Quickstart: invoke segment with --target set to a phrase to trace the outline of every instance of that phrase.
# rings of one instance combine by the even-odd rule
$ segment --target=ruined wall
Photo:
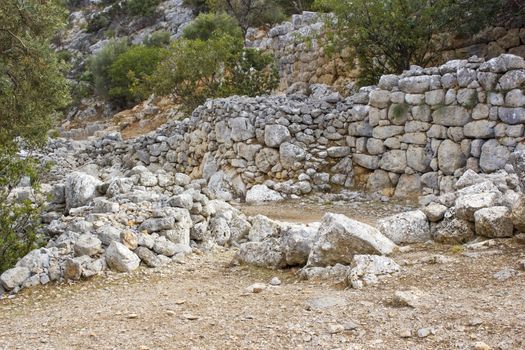
[[[338,87],[344,86],[357,75],[357,71],[349,65],[350,51],[346,50],[332,55],[325,55],[326,38],[322,34],[324,30],[323,20],[315,12],[305,12],[301,15],[293,15],[290,22],[285,22],[272,28],[268,31],[252,29],[246,37],[246,45],[268,51],[273,53],[278,60],[282,91],[296,82],[313,83],[321,83]],[[488,59],[507,53],[525,57],[525,20],[516,20],[502,26],[489,28],[473,36],[463,37],[458,36],[446,38],[444,42],[448,42],[443,52],[443,62],[454,59],[465,59],[475,55]]]
[[[302,15],[293,15],[290,22],[285,22],[272,28],[268,31],[255,29],[250,29],[246,37],[246,46],[272,52],[277,58],[281,80],[280,90],[284,90],[296,82],[302,82],[312,84],[318,83],[342,87],[355,75],[348,63],[349,57],[349,50],[345,50],[331,54],[325,54],[326,38],[322,35],[324,30],[324,23],[317,13],[304,11]]]
[[[92,148],[92,158],[102,162],[122,162],[131,166],[139,162],[208,179],[211,186],[241,196],[253,185],[264,183],[269,187],[288,195],[302,195],[312,191],[329,190],[360,185],[371,191],[380,191],[402,197],[415,193],[435,194],[452,190],[453,182],[467,169],[489,173],[506,168],[511,151],[525,149],[524,137],[525,121],[525,60],[519,56],[503,55],[486,62],[481,59],[451,61],[439,67],[425,69],[417,67],[398,76],[392,75],[382,76],[378,87],[363,88],[355,95],[345,98],[321,85],[313,85],[309,97],[301,93],[252,98],[240,97],[212,100],[196,109],[190,119],[169,125],[151,134],[128,143],[102,140]]]

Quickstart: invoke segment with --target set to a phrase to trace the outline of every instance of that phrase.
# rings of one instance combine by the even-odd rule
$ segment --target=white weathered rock
[[[246,198],[247,203],[269,202],[276,201],[280,201],[284,199],[280,193],[276,191],[270,189],[265,185],[256,185],[247,191]]]
[[[279,241],[274,238],[269,238],[261,242],[249,242],[241,245],[237,257],[241,262],[260,267],[273,268],[282,268],[286,266],[285,256],[281,250]]]
[[[497,206],[480,209],[474,213],[476,234],[485,237],[494,238],[511,237],[513,234],[513,224],[511,218],[511,212],[507,207],[501,206]]]
[[[389,239],[383,235],[376,229],[366,224],[351,219],[341,214],[337,214],[327,213],[323,218],[319,231],[319,240],[314,244],[308,260],[308,266],[322,266],[333,265],[337,263],[345,263],[350,264],[353,260],[353,255],[364,254],[378,254],[380,255],[389,254],[395,249],[396,245]]]
[[[10,291],[20,286],[27,279],[31,276],[30,270],[26,267],[14,267],[3,272],[0,276],[0,283],[6,290]]]
[[[121,272],[130,272],[138,268],[140,263],[140,258],[125,246],[118,242],[112,241],[108,247],[105,252],[105,257],[107,265],[112,269]]]
[[[494,193],[480,193],[478,194],[473,194],[463,195],[457,198],[455,203],[456,211],[456,217],[465,220],[469,221],[474,222],[474,213],[478,210],[484,208],[495,206],[497,202],[497,195]]]
[[[286,262],[288,266],[304,266],[307,262],[309,254],[316,240],[319,227],[318,223],[311,225],[295,225],[284,230],[281,241],[281,249],[285,256]]]
[[[74,172],[66,177],[65,183],[66,209],[77,208],[89,204],[97,194],[97,186],[100,185],[100,181],[93,177],[87,174],[79,172]]]
[[[74,246],[75,255],[80,256],[86,255],[89,256],[93,256],[101,252],[102,248],[101,249],[101,244],[102,244],[101,240],[94,235],[90,234],[84,234],[79,237]]]
[[[425,214],[430,222],[437,222],[443,219],[444,215],[448,208],[445,206],[441,204],[437,203],[431,203],[424,208],[422,210]]]
[[[380,232],[396,244],[407,244],[425,242],[431,239],[429,224],[427,218],[427,217],[423,211],[419,210],[401,213],[378,220],[377,226]]]
[[[474,237],[474,226],[471,222],[464,220],[453,218],[455,219],[446,219],[442,221],[435,226],[432,231],[432,236],[433,240],[439,243],[453,245],[466,243]]]

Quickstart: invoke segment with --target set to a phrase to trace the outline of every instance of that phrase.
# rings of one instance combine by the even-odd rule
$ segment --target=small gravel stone
[[[278,277],[273,277],[270,282],[271,285],[273,286],[277,286],[281,285],[282,282],[281,281]]]

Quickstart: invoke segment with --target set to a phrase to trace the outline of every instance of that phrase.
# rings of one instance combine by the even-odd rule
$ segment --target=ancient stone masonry
[[[278,62],[281,79],[281,90],[286,88],[297,82],[310,83],[320,83],[334,86],[339,88],[343,86],[356,76],[357,71],[349,65],[350,53],[348,49],[329,55],[325,55],[326,37],[322,35],[326,30],[323,18],[313,12],[304,12],[300,15],[293,15],[290,21],[278,25],[267,31],[259,29],[251,29],[248,33],[246,39],[246,46],[268,51],[274,54]],[[500,26],[488,28],[474,35],[465,37],[455,36],[446,38],[442,62],[458,58],[465,59],[474,55],[489,59],[507,53],[525,57],[525,27],[523,19],[513,21]]]
[[[480,57],[491,58],[495,57],[501,54],[507,53],[525,57],[525,20],[521,18],[521,21],[516,20],[515,22],[500,26],[488,28],[473,36],[454,38],[450,40],[450,46],[443,51],[443,55],[444,59],[461,58],[467,58],[471,56],[476,55]]]
[[[280,24],[267,31],[252,28],[246,35],[246,45],[273,53],[278,61],[279,71],[281,79],[281,89],[285,89],[296,82],[301,82],[313,84],[318,83],[343,87],[355,73],[351,75],[351,69],[348,64],[349,50],[345,50],[329,55],[325,54],[326,38],[322,36],[325,28],[323,20],[316,12],[304,12],[300,15],[293,15],[291,21]]]
[[[127,143],[108,138],[97,141],[85,151],[91,154],[87,157],[102,163],[145,164],[186,173],[195,178],[204,178],[219,198],[244,197],[253,186],[262,184],[286,196],[300,196],[310,192],[363,185],[366,190],[403,197],[416,193],[431,195],[450,191],[453,184],[467,168],[477,172],[492,173],[505,168],[512,151],[524,149],[525,107],[525,60],[519,56],[503,55],[486,62],[478,58],[451,61],[439,67],[423,69],[417,66],[399,76],[383,76],[377,86],[363,88],[356,94],[345,98],[321,85],[312,85],[309,90],[274,96],[253,98],[239,97],[211,100],[195,110],[191,118],[171,124],[153,133]]]

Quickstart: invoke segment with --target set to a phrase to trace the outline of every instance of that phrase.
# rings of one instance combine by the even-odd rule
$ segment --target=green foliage
[[[220,13],[224,11],[236,19],[242,29],[244,34],[246,34],[248,27],[258,27],[264,25],[279,23],[286,19],[286,17],[282,8],[278,3],[277,0],[207,0],[207,4],[210,9]]]
[[[133,46],[117,57],[108,70],[109,86],[109,97],[117,104],[121,106],[129,106],[140,101],[146,97],[144,90],[137,89],[137,86],[142,83],[145,77],[153,73],[157,65],[166,54],[166,50],[158,47]]]
[[[231,66],[228,74],[222,87],[222,93],[224,96],[237,95],[243,95],[254,96],[267,94],[276,88],[279,83],[279,76],[273,55],[262,53],[256,49],[244,49],[240,54],[235,64]]]
[[[193,8],[194,12],[197,14],[199,14],[203,12],[207,12],[210,10],[209,8],[206,0],[184,0],[183,3],[186,6]]]
[[[229,35],[233,37],[243,37],[243,34],[238,24],[234,18],[225,13],[202,13],[184,29],[183,36],[188,39],[194,40],[195,39],[208,40],[214,35],[218,36],[223,35]]]
[[[236,94],[252,96],[269,92],[277,86],[278,80],[275,66],[272,59],[254,50],[247,50],[243,48],[243,39],[226,35],[212,37],[207,41],[199,39],[194,40],[182,39],[175,42],[172,46],[169,54],[159,65],[157,70],[148,80],[149,88],[161,95],[173,94],[185,111],[191,111],[202,103],[208,98],[222,97]]]
[[[23,176],[29,176],[36,182],[37,173],[34,161],[29,158],[21,158],[17,156],[20,138],[24,140],[24,148],[30,150],[45,143],[47,139],[47,132],[54,119],[69,102],[68,84],[62,74],[62,67],[54,53],[50,48],[50,41],[55,32],[60,28],[65,18],[65,11],[59,5],[59,1],[26,0],[22,2],[17,0],[1,0],[0,5],[0,272],[8,268],[20,257],[24,255],[35,246],[38,221],[38,208],[28,201],[14,202],[10,199],[13,188]]]
[[[22,257],[32,250],[38,247],[39,238],[37,232],[40,226],[40,215],[42,207],[42,203],[34,204],[35,198],[25,198],[19,200],[15,197],[12,189],[19,183],[23,176],[27,176],[31,177],[32,183],[32,195],[35,197],[39,187],[37,182],[38,178],[39,168],[38,163],[32,158],[24,159],[2,149],[0,156],[0,273],[11,267]]]
[[[118,56],[127,51],[129,47],[126,39],[116,40],[112,39],[106,46],[88,60],[88,69],[93,78],[94,90],[97,95],[104,97],[108,97],[110,84],[109,70],[113,63],[117,60]]]
[[[171,33],[168,31],[163,30],[159,30],[144,39],[143,44],[149,47],[165,47],[169,46],[171,39]]]
[[[316,0],[315,5],[335,13],[337,21],[331,23],[334,28],[334,42],[340,46],[351,47],[358,62],[360,70],[359,84],[374,84],[382,74],[400,73],[412,64],[426,66],[440,60],[440,50],[446,43],[439,34],[461,30],[468,32],[474,32],[484,27],[489,21],[490,8],[496,10],[504,1],[496,0],[325,0]]]
[[[301,13],[304,11],[308,11],[312,10],[314,2],[314,0],[277,0],[276,2],[283,10],[287,15]]]
[[[156,7],[160,4],[160,0],[128,0],[127,5],[128,12],[133,16],[137,16],[150,17],[154,15],[156,11]]]
[[[107,28],[111,23],[111,19],[109,15],[105,13],[101,13],[94,15],[89,21],[87,27],[87,32],[92,33],[96,33],[101,30]]]

